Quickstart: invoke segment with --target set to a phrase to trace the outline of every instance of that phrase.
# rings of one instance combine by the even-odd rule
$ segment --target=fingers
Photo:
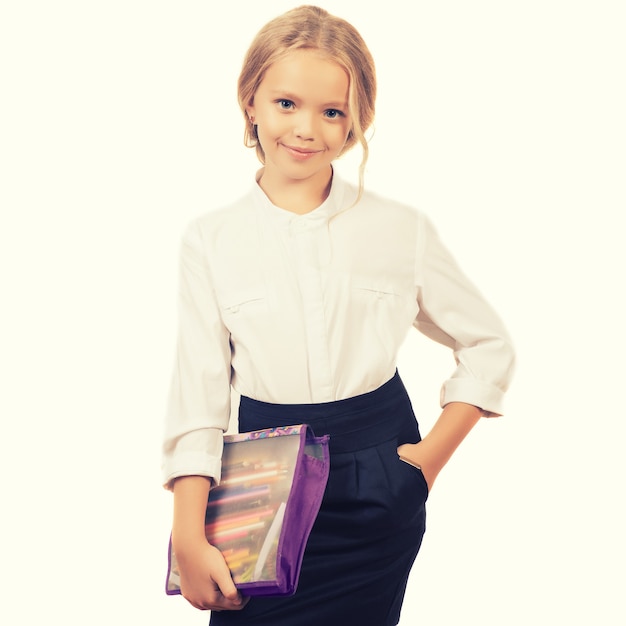
[[[217,563],[212,572],[213,579],[217,587],[219,594],[220,602],[231,610],[242,608],[243,598],[233,581],[230,571],[221,554],[219,554],[219,558],[216,559]]]
[[[203,546],[204,556],[197,561],[198,569],[181,569],[181,591],[184,598],[197,609],[218,611],[225,610],[239,610],[244,607],[248,599],[243,597],[233,582],[230,571],[221,553],[214,547],[207,544]]]
[[[241,600],[241,597],[233,581],[229,569],[224,562],[222,567],[216,567],[213,571],[213,578],[222,596],[227,600],[234,603]]]
[[[186,598],[194,607],[200,610],[220,611],[227,610],[241,610],[246,604],[249,598],[245,598],[237,592],[234,597],[228,598],[223,595],[219,588],[216,588],[207,594],[207,597],[197,600]]]
[[[201,598],[196,598],[182,594],[191,605],[200,610],[222,611],[223,610],[241,610],[250,598],[244,598],[238,591],[230,597],[226,597],[219,588],[214,588],[207,593]]]

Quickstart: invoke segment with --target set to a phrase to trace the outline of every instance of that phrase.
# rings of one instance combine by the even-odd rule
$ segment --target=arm
[[[481,417],[481,410],[473,405],[460,402],[452,402],[445,406],[439,418],[429,433],[418,444],[404,444],[398,447],[398,454],[412,464],[417,465],[421,468],[430,490],[437,476],[455,451]]]
[[[452,349],[457,367],[450,378],[444,382],[441,392],[442,413],[430,432],[418,444],[404,444],[398,448],[398,453],[411,463],[421,466],[427,483],[430,488],[438,474],[464,439],[482,416],[496,417],[501,414],[503,397],[513,375],[515,356],[511,340],[499,317],[475,286],[469,281],[447,249],[442,243],[429,220],[421,216],[418,235],[418,248],[421,252],[416,259],[416,282],[418,289],[419,312],[414,323],[415,327],[428,337]]]
[[[188,228],[181,246],[179,290],[179,331],[175,364],[169,397],[163,451],[163,478],[165,486],[174,492],[174,511],[172,533],[172,543],[179,567],[181,594],[195,607],[201,609],[240,609],[245,605],[233,582],[222,554],[207,542],[204,530],[205,510],[211,483],[220,480],[223,433],[228,427],[230,408],[230,352],[228,331],[223,325],[213,287],[200,229],[195,224]]]
[[[211,480],[202,476],[187,476],[176,479],[173,486],[174,496],[174,513],[172,535],[172,544],[179,565],[181,594],[196,608],[207,610],[234,610],[243,608],[245,602],[233,583],[229,570],[221,553],[206,541],[204,529],[205,512]]]
[[[422,215],[419,224],[416,270],[417,300],[420,307],[413,325],[425,335],[451,349],[456,363],[456,368],[444,383],[441,390],[441,407],[453,403],[465,403],[480,408],[483,416],[494,417],[502,414],[504,396],[513,376],[515,361],[515,351],[507,330],[499,316],[476,287],[467,277],[442,242],[429,220]]]
[[[200,227],[196,222],[188,227],[181,243],[180,254],[178,306],[178,333],[175,359],[167,406],[163,447],[163,483],[170,490],[176,478],[190,475],[212,477],[218,482],[220,478],[223,433],[229,427],[230,409],[230,383],[231,359],[228,330],[222,321]]]

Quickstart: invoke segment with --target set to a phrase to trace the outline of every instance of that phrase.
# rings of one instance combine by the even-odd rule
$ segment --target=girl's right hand
[[[180,577],[180,587],[182,596],[195,607],[201,610],[239,610],[243,608],[249,599],[242,596],[235,586],[223,556],[217,548],[204,541],[189,550],[176,551]]]

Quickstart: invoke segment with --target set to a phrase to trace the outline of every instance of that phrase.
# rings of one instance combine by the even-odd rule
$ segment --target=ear
[[[253,102],[252,100],[246,108],[246,114],[253,124],[254,123],[255,113],[255,107]]]

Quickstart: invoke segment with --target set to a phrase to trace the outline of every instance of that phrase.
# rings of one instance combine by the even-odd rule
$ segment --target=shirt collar
[[[289,225],[295,221],[302,221],[310,223],[326,223],[336,214],[349,207],[349,201],[346,201],[347,193],[347,186],[344,180],[339,177],[334,170],[330,192],[324,202],[312,211],[301,215],[281,208],[273,204],[258,183],[263,171],[261,168],[257,173],[253,187],[253,196],[256,204],[262,211],[279,224]]]

